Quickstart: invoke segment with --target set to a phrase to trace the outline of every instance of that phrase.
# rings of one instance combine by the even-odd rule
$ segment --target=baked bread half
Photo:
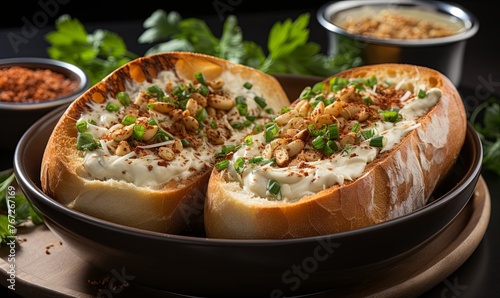
[[[209,181],[205,206],[204,222],[207,236],[211,238],[254,239],[276,239],[305,237],[343,232],[379,223],[411,213],[425,205],[436,187],[444,178],[457,160],[465,138],[467,122],[461,97],[449,79],[437,71],[419,66],[399,64],[377,64],[347,70],[305,89],[301,96],[289,108],[266,125],[263,132],[249,136],[239,147],[218,160]]]
[[[259,131],[282,107],[290,104],[285,92],[275,78],[258,70],[207,55],[184,52],[170,52],[139,58],[121,67],[92,87],[70,105],[58,121],[48,141],[44,154],[41,169],[41,185],[45,193],[69,207],[87,214],[112,222],[146,230],[169,233],[178,233],[191,223],[202,217],[207,183],[218,152],[230,150],[242,141],[246,135]]]

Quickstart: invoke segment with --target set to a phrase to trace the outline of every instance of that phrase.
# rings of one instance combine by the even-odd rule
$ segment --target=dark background
[[[199,2],[182,0],[170,1],[145,0],[129,2],[118,2],[89,0],[85,1],[69,0],[43,0],[25,1],[9,1],[9,10],[4,7],[0,11],[0,58],[23,56],[47,56],[43,35],[52,30],[55,21],[61,14],[68,14],[82,22],[90,33],[97,28],[112,30],[123,36],[129,50],[140,55],[151,46],[138,44],[137,39],[143,31],[141,23],[157,9],[179,12],[183,18],[194,17],[204,19],[217,37],[221,31],[224,19],[230,14],[236,15],[243,32],[244,39],[253,41],[265,48],[269,31],[275,22],[284,22],[283,16],[296,17],[305,12],[310,12],[310,40],[318,43],[322,47],[322,51],[326,53],[327,35],[317,21],[315,13],[327,1],[288,1],[280,3],[273,3],[272,7],[248,0],[215,0]],[[489,95],[500,95],[500,52],[496,44],[500,38],[499,5],[494,1],[485,2],[466,0],[453,0],[470,11],[478,18],[480,25],[479,32],[468,41],[465,53],[462,80],[460,87],[466,108],[471,110]],[[478,297],[470,293],[482,293],[481,297],[500,297],[500,284],[498,278],[500,274],[500,259],[496,256],[500,247],[500,225],[498,213],[492,213],[488,232],[482,244],[466,263],[449,278],[460,276],[460,281],[469,286],[468,291],[460,293],[459,297]],[[27,22],[40,22],[36,27],[39,31],[33,37],[31,41],[20,46],[18,51],[14,51],[7,38],[8,34],[13,32],[19,34],[27,26]],[[475,276],[467,277],[478,272],[476,267],[486,255],[491,263],[477,282]],[[485,173],[491,192],[497,194],[500,180],[498,176]],[[443,283],[422,297],[442,297]],[[499,197],[492,197],[492,210],[499,210]],[[495,248],[495,254],[488,255],[488,251]],[[5,297],[5,291],[0,290],[0,297]]]
[[[325,54],[327,49],[327,35],[318,22],[315,15],[319,7],[329,2],[316,0],[276,2],[271,6],[248,0],[230,0],[192,1],[145,0],[128,2],[119,1],[91,0],[82,1],[72,0],[45,0],[23,1],[9,1],[9,9],[3,8],[0,13],[0,29],[7,33],[10,27],[14,30],[25,29],[34,24],[38,31],[34,35],[38,41],[24,45],[20,45],[21,51],[13,51],[5,34],[0,36],[0,58],[18,56],[46,56],[45,48],[40,49],[39,44],[43,42],[43,34],[49,31],[58,17],[63,14],[67,14],[81,21],[90,33],[97,28],[113,30],[108,24],[119,22],[123,24],[130,24],[125,41],[129,50],[141,56],[150,46],[137,44],[137,39],[144,30],[141,25],[155,10],[162,9],[167,12],[176,11],[184,18],[194,17],[204,19],[217,37],[220,37],[224,19],[230,14],[237,16],[239,24],[242,28],[244,39],[254,41],[265,49],[267,34],[275,22],[285,20],[278,17],[286,14],[294,18],[304,12],[310,12],[310,40],[319,44]],[[479,19],[480,27],[478,33],[468,41],[463,67],[466,71],[462,74],[463,80],[472,90],[482,83],[481,78],[500,82],[500,61],[497,48],[494,44],[500,37],[500,24],[498,20],[498,6],[495,1],[484,2],[468,0],[444,1],[443,2],[457,3],[470,11]],[[494,88],[500,90],[499,84]],[[38,45],[34,49],[33,44]]]

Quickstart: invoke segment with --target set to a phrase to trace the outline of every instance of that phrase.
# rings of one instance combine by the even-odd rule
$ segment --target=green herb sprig
[[[13,185],[15,181],[15,174],[13,173],[0,176],[0,249],[6,246],[11,239],[15,239],[16,229],[24,223],[30,221],[36,225],[43,223],[43,219],[38,215],[24,195],[16,189]],[[12,209],[13,206],[16,209]]]
[[[469,117],[469,121],[478,133],[482,143],[483,149],[483,168],[500,176],[500,98],[491,97],[479,105]]]
[[[156,44],[146,51],[146,55],[154,54],[169,51],[192,51],[216,56],[227,60],[256,68],[267,73],[285,73],[324,76],[328,76],[350,67],[356,66],[361,64],[359,47],[347,46],[342,49],[342,55],[331,56],[322,54],[320,46],[316,43],[310,41],[308,27],[311,16],[307,13],[302,14],[294,20],[288,19],[282,22],[277,22],[272,26],[268,36],[267,48],[263,48],[252,41],[245,40],[240,26],[236,17],[232,15],[228,16],[224,22],[220,38],[216,37],[209,27],[203,20],[194,18],[183,19],[180,14],[174,11],[168,13],[160,9],[154,12],[143,24],[145,31],[138,37],[138,42],[142,44]]]
[[[82,68],[88,76],[92,85],[96,83],[113,71],[124,64],[138,57],[138,55],[128,51],[124,40],[119,36],[111,31],[100,29],[95,30],[91,35],[79,21],[66,14],[60,16],[55,23],[56,30],[50,32],[45,35],[45,39],[51,46],[47,49],[49,57],[54,59],[69,62]]]

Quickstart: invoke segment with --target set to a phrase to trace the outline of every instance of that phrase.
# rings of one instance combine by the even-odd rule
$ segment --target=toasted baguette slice
[[[292,109],[276,118],[275,122],[267,127],[268,133],[253,135],[253,143],[229,154],[214,169],[208,185],[204,219],[207,236],[213,238],[252,239],[271,239],[294,238],[330,234],[359,228],[383,222],[412,212],[424,206],[435,188],[450,170],[456,161],[464,141],[466,132],[466,115],[460,95],[450,80],[437,71],[419,66],[396,64],[380,64],[350,69],[324,80],[324,85],[304,90],[302,99],[297,99],[292,105]],[[349,85],[342,79],[353,79]]]
[[[171,52],[137,59],[118,69],[91,88],[69,106],[56,125],[45,149],[41,171],[41,183],[44,192],[64,204],[78,211],[112,222],[146,230],[169,233],[177,233],[203,215],[203,204],[209,176],[215,160],[215,154],[227,146],[237,144],[261,122],[290,103],[283,89],[275,78],[255,69],[206,55],[183,52]],[[243,103],[246,114],[240,112]]]

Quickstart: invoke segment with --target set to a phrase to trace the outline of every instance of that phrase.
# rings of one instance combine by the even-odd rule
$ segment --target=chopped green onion
[[[257,133],[259,133],[263,131],[262,126],[261,124],[258,124],[254,126],[254,131]]]
[[[330,140],[333,140],[338,138],[339,136],[338,125],[336,124],[332,124],[328,126],[328,136]]]
[[[181,138],[181,143],[183,146],[184,147],[189,147],[190,145],[190,143],[187,139],[183,138],[182,140]],[[173,138],[174,137],[170,138],[173,139]]]
[[[93,135],[89,133],[79,133],[77,137],[77,149],[80,150],[87,150],[92,151],[99,147],[99,146],[98,142],[94,139]]]
[[[262,108],[265,108],[267,105],[266,101],[263,97],[257,96],[255,96],[254,99],[258,106]]]
[[[120,92],[117,94],[117,98],[120,103],[124,106],[126,107],[130,105],[131,102],[129,94],[126,92]]]
[[[154,96],[160,101],[164,101],[164,97],[165,97],[163,90],[158,86],[157,85],[153,85],[147,88],[147,93]]]
[[[267,143],[272,141],[275,138],[279,131],[279,129],[278,125],[274,122],[269,122],[265,124],[265,139]]]
[[[401,118],[397,110],[387,110],[386,111],[382,111],[383,119],[385,121],[396,123],[395,122],[401,121]]]
[[[207,96],[209,93],[210,92],[207,86],[204,85],[200,85],[196,91],[204,96]]]
[[[326,90],[326,84],[323,82],[318,82],[314,84],[311,90],[313,92],[316,94],[318,94]]]
[[[345,78],[336,77],[332,77],[329,82],[330,90],[334,92],[336,92],[342,89],[349,84],[349,80]]]
[[[201,108],[196,112],[196,116],[195,119],[200,123],[201,123],[206,119],[208,118],[208,113],[206,109],[205,108]]]
[[[271,178],[268,182],[267,187],[268,192],[279,200],[281,200],[281,185],[276,180],[272,179]]]
[[[312,88],[309,86],[308,86],[304,88],[300,94],[299,97],[301,99],[307,100],[313,98],[315,95],[313,91],[312,93]]]
[[[157,125],[158,124],[155,119],[151,117],[151,118],[148,119],[148,124],[151,125]]]
[[[163,142],[169,140],[173,140],[173,137],[167,132],[162,129],[158,129],[158,130],[153,139],[157,142]]]
[[[237,96],[235,99],[236,104],[238,104],[242,103],[246,104],[246,99],[245,97],[240,95],[241,96]]]
[[[218,127],[216,121],[212,120],[210,123],[211,128],[216,129]]]
[[[264,159],[262,156],[258,156],[258,157],[249,158],[248,162],[251,163],[260,163],[265,160]]]
[[[231,122],[231,127],[233,127],[235,129],[239,130],[243,129],[244,126],[243,123],[239,122],[233,122],[232,124]]]
[[[308,125],[308,130],[310,134],[311,135],[315,137],[317,136],[321,136],[325,134],[327,128],[325,124],[321,129],[315,129],[315,125],[312,123]]]
[[[365,97],[362,99],[365,104],[369,105],[373,105],[374,103],[374,101],[369,97]]]
[[[253,122],[254,121],[257,119],[258,119],[259,115],[245,115],[245,118],[248,120]]]
[[[146,129],[143,125],[137,124],[135,126],[134,124],[133,130],[132,137],[138,140],[142,140],[143,137],[145,133]]]
[[[363,139],[367,140],[372,138],[373,137],[377,135],[377,130],[374,128],[371,128],[363,130],[360,131],[360,135],[361,135]]]
[[[352,126],[351,132],[357,133],[358,132],[360,128],[360,125],[357,121],[355,124],[354,122],[353,128]]]
[[[236,106],[238,111],[241,116],[246,116],[248,112],[247,105],[246,103],[237,103]]]
[[[253,143],[253,139],[252,135],[247,135],[249,136],[246,136],[244,140],[244,144],[247,146],[251,146]]]
[[[378,81],[376,77],[373,74],[373,76],[369,78],[364,80],[365,85],[369,87],[372,87],[376,85]]]
[[[197,81],[201,84],[206,86],[207,84],[204,76],[203,73],[199,72],[195,72],[194,76]]]
[[[132,124],[136,122],[136,117],[135,117],[131,115],[127,115],[122,119],[121,123],[126,126]]]
[[[280,111],[280,114],[283,114],[291,110],[291,108],[289,107],[284,106],[286,107],[282,107]]]
[[[249,82],[245,82],[243,86],[243,87],[247,89],[251,89],[253,86],[253,84]]]
[[[380,148],[384,146],[384,140],[385,142],[384,136],[380,135],[376,136],[375,136],[370,139],[370,146],[375,147],[376,147]]]
[[[241,157],[238,157],[240,158],[237,158],[233,165],[237,173],[241,174],[243,172],[245,164],[245,160]]]
[[[119,111],[120,107],[118,104],[112,102],[108,102],[106,105],[105,109],[110,112],[114,112]]]
[[[420,89],[417,96],[418,96],[419,99],[421,99],[427,96],[425,95],[427,94],[426,91],[425,91],[421,89]]]
[[[323,153],[328,156],[330,156],[338,150],[338,147],[336,142],[331,140],[327,142],[325,147],[323,149]]]
[[[325,144],[325,141],[322,136],[319,136],[312,140],[312,144],[313,146],[316,150],[320,150],[324,148]]]
[[[222,170],[226,169],[229,165],[229,160],[224,160],[217,162],[215,165],[215,166],[218,170]]]
[[[85,121],[78,121],[76,124],[77,130],[80,132],[85,132],[87,129],[87,122]]]

